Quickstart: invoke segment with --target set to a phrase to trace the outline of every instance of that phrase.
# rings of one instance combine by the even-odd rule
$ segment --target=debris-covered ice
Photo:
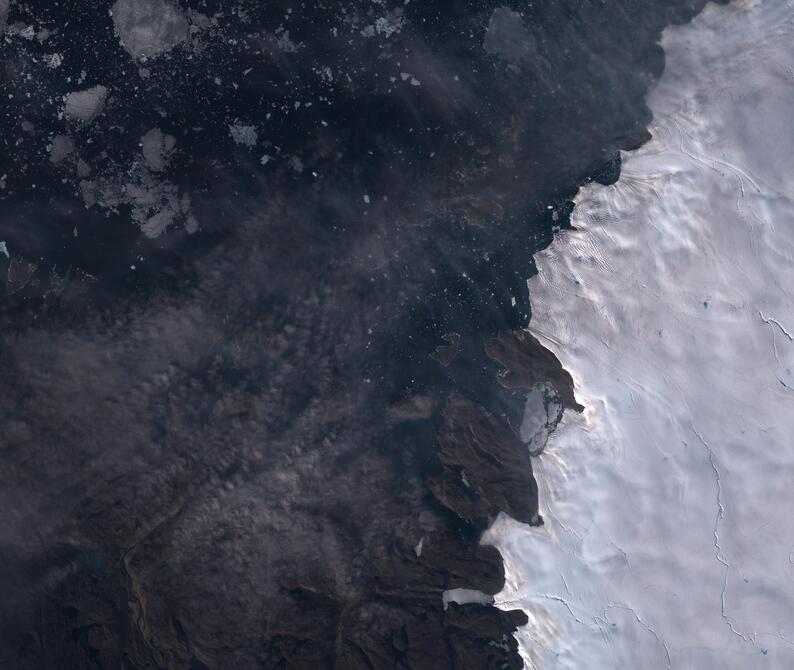
[[[188,38],[189,26],[187,18],[180,8],[167,0],[117,0],[112,7],[112,17],[115,28],[123,47],[134,58],[152,57],[167,51]]]
[[[91,88],[70,93],[65,96],[64,115],[69,119],[90,122],[104,110],[105,105],[108,93],[108,89],[104,86],[98,85]]]

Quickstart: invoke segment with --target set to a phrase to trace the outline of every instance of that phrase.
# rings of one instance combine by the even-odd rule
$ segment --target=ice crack
[[[722,501],[722,484],[720,472],[716,462],[714,452],[708,443],[690,420],[690,425],[693,431],[707,452],[709,462],[715,476],[717,491],[717,512],[713,531],[716,560],[724,566],[723,585],[721,593],[721,616],[732,633],[755,646],[754,636],[743,633],[738,630],[727,614],[726,599],[728,576],[731,565],[724,555],[720,540],[719,531],[720,524],[725,515],[725,508]]]
[[[536,593],[527,595],[527,599],[535,598],[549,600],[560,603],[565,607],[573,619],[579,624],[589,628],[595,627],[594,625],[583,620],[577,616],[566,599],[558,595],[545,593]],[[521,604],[522,601],[514,600],[501,600],[494,603],[500,606],[515,604]]]
[[[631,612],[638,623],[655,638],[658,643],[662,646],[665,651],[667,659],[667,670],[671,670],[672,666],[672,660],[670,651],[668,646],[664,640],[653,627],[643,620],[637,612],[630,606],[623,604],[609,603],[604,610],[603,617],[604,621],[608,621],[608,613],[610,609],[621,609]]]
[[[764,323],[771,325],[773,324],[777,326],[780,330],[790,341],[794,341],[794,336],[776,319],[772,317],[765,317],[762,311],[760,309],[758,312],[759,316]]]

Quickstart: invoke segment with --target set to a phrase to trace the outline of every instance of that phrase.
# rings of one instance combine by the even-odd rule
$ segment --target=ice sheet
[[[527,667],[549,668],[738,670],[794,668],[794,334],[794,49],[794,2],[770,0],[709,7],[689,25],[665,30],[666,72],[648,101],[655,117],[652,142],[625,156],[622,176],[613,186],[590,185],[580,193],[573,219],[576,230],[562,233],[537,260],[539,274],[530,281],[533,311],[531,330],[550,347],[575,378],[577,397],[587,408],[583,416],[568,412],[535,463],[546,526],[534,529],[501,517],[485,537],[504,552],[509,581],[496,603],[527,610],[531,622],[520,634]]]

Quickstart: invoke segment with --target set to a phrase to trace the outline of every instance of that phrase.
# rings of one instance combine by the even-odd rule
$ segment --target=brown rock
[[[479,405],[454,394],[444,407],[444,423],[437,437],[437,452],[444,469],[441,474],[430,477],[430,487],[436,498],[463,519],[472,522],[492,519],[502,510],[518,521],[529,522],[537,514],[538,504],[537,489],[527,448],[513,432],[505,421],[490,414]]]
[[[546,382],[554,386],[559,394],[565,408],[573,409],[579,413],[585,408],[575,400],[573,380],[569,372],[565,370],[557,357],[547,349],[527,330],[503,331],[485,343],[485,353],[505,368],[500,377],[500,383],[507,389],[530,389],[537,383]]]

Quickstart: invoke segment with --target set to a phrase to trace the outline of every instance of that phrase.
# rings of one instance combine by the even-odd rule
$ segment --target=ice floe
[[[62,135],[56,135],[49,146],[49,159],[53,164],[57,164],[69,157],[75,150],[75,145],[73,141],[70,137]]]
[[[176,145],[176,139],[173,135],[165,134],[158,128],[153,128],[143,135],[141,139],[142,152],[147,165],[152,171],[159,172],[165,168]]]
[[[258,140],[258,134],[255,126],[241,123],[238,122],[229,126],[229,133],[235,143],[242,146],[252,147],[256,145]]]
[[[66,118],[86,122],[90,122],[100,114],[104,109],[108,93],[107,87],[101,85],[97,85],[88,89],[72,92],[66,95],[64,101],[64,114]]]
[[[156,56],[171,49],[189,37],[189,23],[186,15],[178,6],[167,0],[116,0],[111,9],[113,23],[122,45],[133,58],[146,58]]]

